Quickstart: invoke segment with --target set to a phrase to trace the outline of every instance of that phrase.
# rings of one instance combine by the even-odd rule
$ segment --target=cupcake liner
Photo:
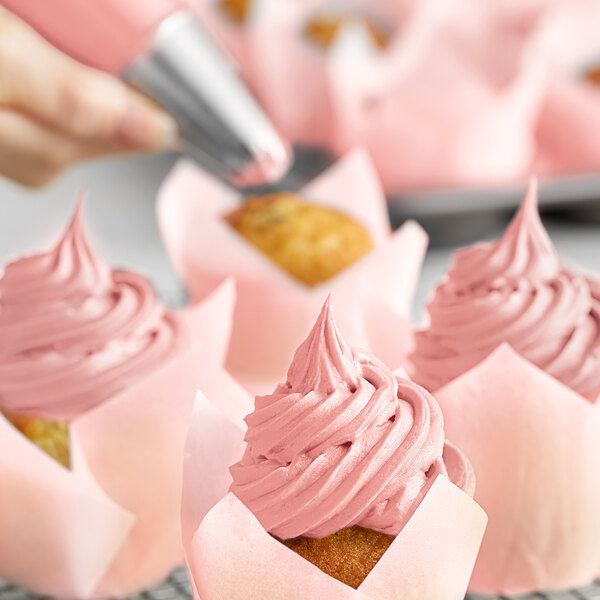
[[[539,123],[538,134],[539,149],[536,161],[536,169],[539,174],[553,176],[595,172],[600,169],[600,149],[597,142],[600,132],[600,88],[574,81],[565,80],[554,83],[549,89]]]
[[[0,572],[3,577],[34,590],[62,597],[87,597],[91,595],[112,559],[128,534],[135,520],[133,515],[113,501],[90,476],[84,458],[76,444],[72,445],[72,468],[70,472],[41,452],[0,415],[0,470],[2,481],[0,497]]]
[[[210,294],[203,299],[201,303],[178,311],[181,319],[185,322],[188,339],[197,340],[198,344],[210,351],[212,360],[220,364],[224,363],[226,359],[232,327],[232,321],[236,299],[235,283],[231,279],[227,279]]]
[[[249,80],[258,97],[276,126],[285,136],[298,143],[327,146],[333,135],[334,116],[328,86],[326,55],[304,37],[303,29],[315,2],[308,3],[273,0],[261,0],[245,34],[246,46],[250,58],[247,70]]]
[[[232,493],[228,494],[213,507],[216,492],[225,493],[231,480],[226,464],[238,460],[243,451],[244,424],[229,419],[201,394],[197,398],[187,443],[184,467],[183,509],[182,520],[186,558],[196,595],[201,600],[220,600],[224,598],[259,599],[264,600],[318,598],[375,600],[381,598],[402,598],[420,600],[459,600],[463,598],[485,528],[486,518],[480,507],[467,495],[443,477],[439,477],[411,518],[357,591],[327,575],[273,538],[262,528],[254,516]],[[214,441],[220,463],[203,464],[198,460],[203,446],[212,447]],[[228,430],[218,437],[213,432],[228,422]],[[214,483],[209,493],[206,481]]]
[[[70,425],[71,470],[64,468],[32,444],[4,419],[0,417],[0,476],[2,482],[0,497],[0,576],[40,594],[72,598],[121,596],[157,583],[183,560],[180,539],[180,496],[184,438],[193,403],[193,392],[197,387],[217,385],[227,376],[215,360],[210,348],[192,347],[117,395],[73,420]],[[232,282],[226,282],[207,303],[191,310],[189,333],[208,346],[218,339],[217,354],[222,351],[222,338],[228,332],[233,294]]]
[[[181,508],[182,534],[184,548],[189,551],[191,542],[198,525],[213,506],[226,495],[232,480],[228,468],[237,461],[242,454],[245,446],[243,439],[246,427],[243,421],[244,416],[251,412],[253,404],[251,396],[244,390],[236,386],[235,381],[229,380],[218,394],[210,394],[211,399],[226,399],[228,406],[215,406],[202,391],[198,391],[196,397],[187,435],[183,465],[183,480]],[[203,461],[208,451],[211,455],[211,461]]]
[[[471,590],[483,593],[517,594],[535,590],[571,588],[587,584],[600,574],[600,473],[600,413],[599,408],[527,361],[506,345],[502,345],[480,364],[435,392],[444,414],[446,433],[472,462],[477,479],[475,499],[488,514],[489,524],[471,582]]]
[[[366,347],[376,346],[382,334],[375,329],[380,320],[375,312],[383,305],[406,321],[426,245],[426,235],[418,225],[409,221],[398,231],[391,234],[384,197],[370,162],[362,151],[356,150],[299,192],[305,197],[349,214],[370,231],[376,247],[368,255],[322,285],[310,288],[296,281],[247,242],[224,221],[223,216],[239,206],[239,195],[187,163],[180,164],[164,185],[159,195],[158,218],[166,246],[194,301],[199,301],[226,277],[234,278],[238,292],[227,366],[241,382],[254,392],[266,391],[285,374],[294,350],[312,326],[314,318],[328,293],[334,291],[336,300],[336,318],[342,331],[352,345]],[[407,327],[402,327],[404,338],[395,340],[396,352],[401,355],[410,349],[411,341]]]

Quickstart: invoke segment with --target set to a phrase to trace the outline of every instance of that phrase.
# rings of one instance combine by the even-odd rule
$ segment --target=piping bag
[[[289,146],[280,136],[246,87],[238,77],[232,64],[218,48],[193,13],[187,0],[17,0],[0,0],[0,4],[25,21],[59,49],[84,64],[120,77],[162,106],[175,117],[179,124],[183,151],[217,176],[239,187],[253,186],[272,182],[284,175],[291,162]]]

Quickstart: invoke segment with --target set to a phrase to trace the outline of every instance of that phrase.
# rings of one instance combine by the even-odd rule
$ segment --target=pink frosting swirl
[[[181,337],[177,317],[165,309],[157,299],[150,284],[143,276],[123,270],[113,271],[91,251],[84,233],[82,207],[80,203],[65,234],[55,247],[46,252],[23,258],[7,265],[0,283],[0,410],[33,413],[54,418],[71,418],[91,408],[122,390],[140,376],[147,373],[177,350]]]
[[[231,489],[252,511],[267,531],[283,539],[301,536],[322,537],[349,526],[358,525],[395,535],[401,530],[440,473],[448,477],[472,495],[475,480],[470,465],[459,451],[445,442],[441,410],[429,392],[410,381],[399,378],[367,352],[349,348],[335,326],[328,300],[307,340],[298,348],[284,384],[280,384],[272,395],[257,397],[255,411],[247,417],[246,451],[241,461],[231,468],[233,483]]]
[[[499,345],[505,341],[526,358],[583,395],[595,397],[600,389],[600,288],[582,276],[567,270],[563,267],[541,223],[537,209],[537,189],[534,181],[519,212],[501,239],[494,243],[482,243],[456,252],[453,263],[444,280],[437,288],[428,306],[429,325],[416,333],[416,347],[412,358],[415,380],[431,390],[435,390],[479,363]]]

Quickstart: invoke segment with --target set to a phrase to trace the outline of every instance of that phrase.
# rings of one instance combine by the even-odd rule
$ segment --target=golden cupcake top
[[[587,70],[584,76],[585,80],[589,83],[595,85],[600,86],[600,64],[599,64]]]
[[[11,415],[7,414],[6,417],[11,424],[39,448],[59,463],[69,469],[70,466],[69,431],[67,422],[48,419],[26,415]]]
[[[243,237],[295,279],[309,286],[315,286],[327,281],[369,253],[375,246],[367,229],[350,217],[336,210],[307,202],[299,196],[289,193],[274,193],[262,196],[249,197],[243,206],[226,217],[227,222]]]
[[[392,543],[394,537],[374,530],[357,526],[342,529],[324,538],[308,538],[304,537],[282,540],[283,544],[319,568],[323,572],[355,589],[359,587]]]
[[[321,49],[325,51],[329,50],[337,39],[344,27],[351,25],[360,25],[364,27],[375,47],[383,51],[388,47],[392,36],[390,29],[386,27],[383,23],[375,18],[363,15],[343,14],[337,14],[333,13],[314,16],[307,21],[304,30],[305,37]]]
[[[253,0],[218,0],[217,5],[218,9],[233,22],[240,26],[247,22],[248,19],[253,6]]]

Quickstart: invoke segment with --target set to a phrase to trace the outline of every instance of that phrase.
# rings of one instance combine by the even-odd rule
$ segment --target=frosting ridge
[[[349,348],[337,329],[327,300],[311,333],[295,354],[285,383],[279,385],[273,394],[256,398],[255,410],[247,419],[246,450],[242,460],[231,468],[233,483],[231,489],[252,511],[266,530],[283,539],[301,536],[322,537],[356,524],[396,536],[408,520],[439,474],[447,476],[471,494],[474,483],[471,467],[459,451],[445,443],[441,410],[431,395],[413,382],[396,377],[389,369],[365,351]]]
[[[3,341],[0,351],[0,409],[11,412],[36,414],[54,418],[72,418],[114,395],[176,351],[181,337],[177,317],[165,309],[157,299],[150,283],[141,275],[123,270],[113,270],[93,253],[86,239],[83,221],[83,203],[79,202],[68,228],[57,244],[48,251],[22,258],[7,265],[0,279],[0,337]]]
[[[434,391],[477,364],[503,342],[507,342],[524,357],[584,395],[594,395],[600,388],[600,297],[585,278],[564,268],[541,222],[537,208],[537,185],[532,181],[522,206],[502,237],[495,243],[480,243],[456,252],[452,264],[443,281],[437,287],[427,307],[429,322],[427,327],[416,333],[412,360],[415,380]]]

